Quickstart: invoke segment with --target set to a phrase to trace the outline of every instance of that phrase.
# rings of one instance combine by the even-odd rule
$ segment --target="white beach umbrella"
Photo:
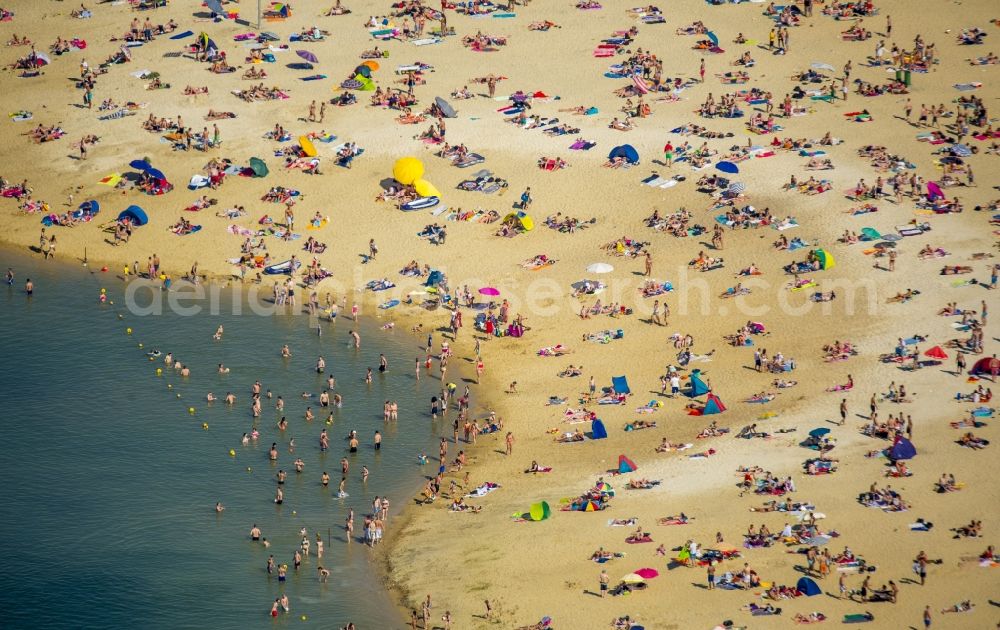
[[[593,263],[586,268],[587,272],[600,274],[612,272],[614,270],[613,266],[607,263]]]

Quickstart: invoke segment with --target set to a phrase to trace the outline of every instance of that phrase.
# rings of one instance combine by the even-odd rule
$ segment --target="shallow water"
[[[6,497],[0,507],[0,537],[5,543],[5,570],[0,573],[0,593],[5,627],[84,628],[130,627],[157,628],[338,627],[351,620],[360,628],[398,628],[403,621],[372,573],[369,551],[357,541],[347,544],[342,527],[348,506],[356,510],[356,535],[375,495],[388,495],[392,502],[387,538],[392,536],[392,519],[432,467],[417,465],[417,453],[433,451],[437,433],[426,411],[440,381],[414,378],[412,360],[421,353],[418,342],[398,331],[380,331],[380,321],[361,321],[362,352],[348,345],[349,320],[325,325],[322,337],[309,329],[307,317],[234,315],[225,299],[219,315],[137,317],[122,311],[122,282],[112,276],[1,253],[0,268],[15,267],[15,287],[0,286],[3,333],[0,344],[0,405],[6,416],[0,484]],[[317,440],[326,415],[316,402],[301,399],[303,390],[318,393],[325,382],[313,369],[321,353],[345,401],[329,428],[331,451],[321,454]],[[279,415],[265,399],[258,444],[241,447],[240,436],[251,428],[249,387],[257,379],[285,399],[289,428],[282,437],[275,425]],[[327,541],[322,564],[333,572],[327,584],[318,583],[314,553],[296,574],[291,566],[301,527],[307,527],[314,551],[316,531]],[[348,430],[358,429],[363,446],[351,459],[347,500],[333,498]],[[169,351],[192,368],[192,377],[184,380],[144,355],[151,347]],[[284,588],[264,570],[269,552],[291,568]],[[385,399],[397,400],[401,411],[398,426],[385,429],[381,412]],[[292,614],[269,619],[270,604],[284,591],[290,596]],[[365,367],[377,368],[380,351],[389,358],[390,372],[365,386]],[[276,468],[288,471],[284,506],[273,504]],[[239,397],[236,407],[204,402],[208,390],[220,397],[231,390]],[[248,531],[255,522],[272,543],[270,551],[249,541]],[[266,455],[271,442],[279,442],[279,466],[272,466]],[[116,306],[98,304],[99,287],[107,286]],[[28,300],[22,291],[26,276],[35,280],[36,294]],[[385,431],[381,453],[370,446],[375,429]],[[297,476],[291,464],[296,455],[305,461],[305,472]],[[331,489],[324,489],[318,480],[323,469],[331,473]],[[309,426],[302,417],[308,403],[318,416]],[[362,464],[372,471],[366,488],[359,481]],[[281,344],[290,344],[293,359],[280,359]],[[218,324],[226,326],[223,341],[211,340]],[[233,370],[229,375],[216,374],[220,361]],[[223,515],[213,512],[216,500],[227,506]],[[295,456],[288,453],[288,438],[296,438]]]

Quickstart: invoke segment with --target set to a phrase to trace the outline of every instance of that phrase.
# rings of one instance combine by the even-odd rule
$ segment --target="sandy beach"
[[[509,7],[513,17],[446,15],[456,35],[430,45],[375,40],[363,23],[394,10],[386,3],[349,1],[350,15],[325,17],[329,2],[294,2],[291,17],[262,25],[279,36],[271,63],[246,63],[253,42],[233,38],[256,30],[174,2],[156,11],[134,11],[125,3],[90,5],[91,18],[74,19],[70,2],[11,3],[1,37],[26,36],[44,53],[57,37],[86,39],[86,47],[55,56],[32,78],[8,69],[0,101],[8,113],[31,111],[30,120],[2,122],[3,180],[12,187],[25,179],[46,211],[24,212],[25,199],[1,199],[4,247],[39,248],[42,216],[67,213],[93,198],[102,210],[92,221],[45,229],[57,238],[56,257],[107,266],[108,282],[124,282],[122,267],[157,254],[175,282],[197,263],[200,274],[219,283],[239,281],[241,246],[249,233],[257,241],[265,213],[281,224],[285,205],[261,201],[273,186],[296,189],[294,241],[266,235],[267,265],[296,257],[330,272],[313,290],[395,324],[394,334],[433,332],[435,357],[445,339],[465,374],[475,375],[477,336],[485,374],[473,388],[470,419],[503,418],[501,431],[449,446],[448,463],[463,449],[469,460],[460,472],[447,472],[436,500],[409,505],[378,558],[407,612],[432,595],[434,627],[473,628],[517,628],[550,617],[552,628],[601,628],[626,615],[646,628],[780,627],[817,611],[832,625],[871,612],[873,628],[920,627],[928,606],[934,628],[988,628],[999,622],[997,563],[978,559],[995,539],[1000,489],[989,468],[997,436],[992,410],[976,417],[984,426],[952,428],[976,409],[997,406],[971,394],[996,386],[988,373],[970,381],[968,369],[997,351],[996,322],[981,313],[999,308],[989,278],[997,261],[997,139],[973,137],[996,128],[997,65],[968,62],[996,50],[995,6],[987,2],[875,2],[878,15],[836,21],[818,3],[790,29],[786,54],[772,54],[766,3],[712,4],[690,1],[661,5],[665,23],[646,24],[622,2],[582,11],[571,2]],[[408,88],[398,66],[424,63],[415,114],[443,96],[457,111],[444,138],[486,158],[465,170],[434,154],[444,147],[416,138],[437,120],[399,124],[400,111],[370,105],[372,91],[355,91],[357,105],[327,105],[323,122],[308,120],[310,102],[329,102],[375,44],[390,53],[370,75],[380,88]],[[892,580],[899,590],[896,603],[842,599],[837,579],[858,591],[864,578],[855,563],[834,564],[825,577],[807,567],[808,542],[768,537],[766,547],[745,547],[749,527],[777,532],[802,520],[792,513],[750,511],[786,497],[822,514],[816,548],[863,557],[873,591]],[[662,80],[686,87],[645,94],[649,111],[627,132],[609,127],[629,100],[613,93],[634,83],[612,70],[641,50],[662,59]],[[908,93],[859,94],[855,79],[881,87],[897,75],[870,62],[880,41],[911,51],[917,35],[934,49],[928,72],[913,71]],[[434,208],[402,213],[392,201],[376,201],[397,160],[415,156],[442,197]],[[84,58],[93,69],[116,52],[134,17],[179,28],[131,50],[131,60],[96,76],[91,110],[76,85]],[[478,304],[460,307],[463,327],[452,339],[449,304],[427,310],[426,278],[399,275],[411,260],[446,274],[452,297],[467,287]],[[740,552],[715,566],[716,578],[750,569],[761,581],[746,589],[706,589],[707,563],[673,561],[692,540],[701,548]],[[704,117],[696,111],[710,98],[754,88],[770,93],[774,114],[768,134],[746,130],[767,105],[738,94],[742,118]],[[169,139],[141,128],[147,117],[182,119],[195,133],[218,126],[221,147],[175,151]],[[143,157],[174,185],[158,196],[100,184]],[[684,390],[694,369],[727,409],[710,417],[689,413],[707,398],[661,395],[661,379],[673,365]],[[188,189],[213,157],[244,166],[260,157],[271,171],[264,179],[229,174],[219,188]],[[530,187],[532,231],[497,237],[502,222],[448,220],[479,209],[507,216]],[[510,322],[523,315],[524,336],[488,338],[472,328],[477,313],[497,314],[504,299]],[[320,174],[288,169],[275,153],[314,133]],[[828,429],[836,473],[809,476],[805,462],[820,454],[801,445],[817,429]],[[135,203],[150,219],[122,245],[100,228]],[[718,216],[751,206],[767,215],[763,225],[722,231],[722,248],[711,243]],[[236,71],[217,75],[185,49],[205,31]],[[890,458],[866,454],[892,448],[897,434],[916,446],[908,477],[886,477]],[[612,589],[641,567],[660,574],[623,596],[599,596],[600,573],[606,568]],[[603,481],[615,491],[599,514],[562,510]],[[591,421],[567,422],[567,412],[584,408],[602,421],[608,437],[558,444],[564,433],[593,431]],[[896,513],[864,505],[858,497],[891,484],[909,508]],[[957,112],[973,113],[954,99],[981,98],[986,123],[956,137]],[[761,494],[740,487],[744,468],[754,468],[753,486],[769,477],[792,480],[794,492]],[[524,115],[548,119],[515,125],[500,110],[516,90],[535,96]],[[837,99],[795,99],[801,115],[781,116],[783,98],[795,88],[825,90],[833,83]],[[882,438],[863,435],[874,396],[879,423],[899,414],[913,418]],[[824,593],[771,601],[769,587],[795,584],[808,574]],[[285,92],[288,99],[247,103],[231,93],[261,82]],[[680,237],[648,226],[650,216],[668,217],[682,209],[691,212]],[[465,502],[482,510],[453,510],[452,480],[467,494],[488,481],[500,488]],[[493,194],[458,188],[484,167],[503,182]],[[631,392],[620,405],[596,403],[617,376],[626,376]],[[962,213],[930,210],[929,182],[941,183],[946,201],[960,200]],[[478,32],[507,41],[493,52],[475,52],[460,40]],[[782,269],[820,250],[835,262],[792,275]],[[789,371],[755,371],[756,350],[794,364]],[[700,20],[724,52],[692,49],[707,33],[677,34]],[[604,167],[612,148],[628,144],[639,163]],[[336,148],[346,141],[365,149],[345,169],[336,165]],[[738,348],[725,339],[752,321],[763,331]],[[885,179],[884,197],[850,199],[862,178],[867,187]],[[922,105],[944,105],[937,127],[917,125]],[[597,57],[594,48],[635,25],[638,34]],[[34,143],[29,134],[38,124],[66,131],[60,139]],[[314,26],[329,32],[321,42],[289,42],[289,36]],[[898,355],[918,352],[924,367],[890,360],[900,339],[912,339]],[[995,443],[980,451],[955,443],[968,431]],[[440,246],[416,235],[435,222],[448,232]],[[960,45],[959,35],[975,27],[984,30],[983,45]],[[924,587],[912,567],[921,550],[930,558]],[[89,133],[100,138],[83,159],[72,145]],[[954,474],[961,491],[935,492],[941,474]],[[543,500],[552,514],[538,523],[522,516]],[[977,313],[968,318],[938,315],[950,302]],[[574,282],[606,284],[595,294],[574,297]],[[981,536],[958,536],[953,529],[982,519]],[[492,100],[476,77],[503,76]],[[8,46],[4,65],[30,54],[31,46]],[[99,121],[129,101],[138,104],[134,115]],[[166,89],[146,90],[142,71],[157,72]],[[649,280],[673,289],[648,299],[640,290]],[[661,326],[651,320],[654,299],[671,310]],[[722,267],[702,273],[692,261],[722,257]],[[366,283],[385,278],[397,285],[383,293],[365,290]],[[781,616],[753,616],[749,605],[781,607]],[[181,237],[168,229],[184,219],[200,229]],[[879,235],[866,242],[841,242],[866,227]],[[746,72],[746,84],[724,84],[717,74]],[[435,424],[450,441],[455,409]],[[678,341],[688,336],[692,358],[680,366]],[[277,124],[290,133],[289,143],[264,138]],[[313,70],[297,69],[300,49],[314,54]],[[580,220],[571,232],[545,225],[569,217]],[[826,78],[802,84],[792,76],[813,69]],[[310,236],[328,246],[315,256],[302,248]],[[730,180],[712,194],[701,179],[714,176]],[[557,171],[537,168],[542,157],[569,163]],[[794,252],[773,246],[782,237],[803,241]],[[872,32],[864,41],[844,41],[851,27]],[[184,211],[204,195],[218,202],[200,211]],[[590,557],[599,548],[621,556],[599,564]],[[556,263],[529,270],[523,263],[541,255]],[[897,199],[888,180],[898,172],[906,179]],[[852,62],[846,102],[840,91],[846,62]],[[650,535],[648,544],[625,543],[638,528]],[[615,311],[580,316],[598,300]],[[686,524],[661,525],[659,519],[684,513]],[[266,79],[242,79],[250,67],[265,69]],[[729,433],[697,438],[713,422]],[[967,600],[975,606],[968,612],[940,612]],[[691,447],[656,453],[662,440]],[[566,354],[540,357],[539,350],[562,345]],[[938,131],[947,139],[933,144],[917,136]],[[938,345],[946,355],[936,364],[925,352]],[[253,3],[225,5],[245,18]],[[621,454],[638,468],[618,475]],[[578,139],[596,143],[590,151],[569,149]],[[432,422],[425,409],[401,421]],[[629,489],[638,479],[660,482],[649,489]],[[187,86],[208,86],[208,94],[184,95]],[[928,532],[910,530],[919,519],[935,524]],[[205,121],[209,109],[237,117]],[[663,164],[666,143],[674,147],[673,165]],[[556,25],[542,32],[528,26],[547,19]],[[695,124],[720,137],[686,133]],[[906,403],[886,397],[903,385]],[[246,216],[216,215],[243,205]],[[551,472],[525,474],[533,461]],[[626,431],[637,419],[657,426]],[[563,124],[579,133],[544,133]],[[598,395],[584,404],[592,377]],[[472,99],[450,97],[467,85]],[[749,51],[753,65],[732,65]],[[965,343],[979,331],[982,349]],[[754,423],[756,437],[736,437]],[[910,176],[923,178],[911,196]],[[954,370],[960,352],[968,370]],[[243,273],[252,284],[261,268]],[[559,376],[572,364],[579,376]]]

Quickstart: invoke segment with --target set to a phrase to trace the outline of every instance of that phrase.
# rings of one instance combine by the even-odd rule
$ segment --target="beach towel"
[[[184,39],[193,35],[194,35],[193,31],[189,30],[170,36],[172,37],[168,38],[172,40],[177,40]]]
[[[305,81],[314,81],[323,79],[327,78],[327,75],[317,74],[318,75],[313,75],[305,77],[300,77],[300,80]]]
[[[971,82],[969,83],[964,83],[956,84],[952,87],[960,91],[971,91],[980,88],[984,84],[977,82]]]

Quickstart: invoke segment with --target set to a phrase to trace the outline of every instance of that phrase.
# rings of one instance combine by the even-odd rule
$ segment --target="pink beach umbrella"
[[[651,568],[643,568],[636,571],[634,573],[645,579],[651,579],[659,576],[659,572],[655,569]]]
[[[484,287],[479,289],[479,293],[483,295],[490,296],[497,296],[501,293],[499,290],[493,287]]]

